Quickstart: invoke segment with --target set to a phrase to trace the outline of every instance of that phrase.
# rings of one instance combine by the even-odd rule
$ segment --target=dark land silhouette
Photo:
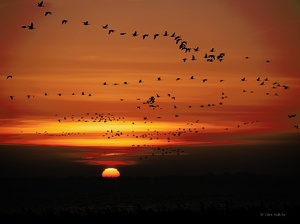
[[[76,176],[62,177],[29,177],[1,178],[0,183],[1,188],[0,199],[0,217],[14,218],[59,219],[57,218],[82,219],[104,217],[114,218],[119,217],[143,217],[154,218],[163,216],[173,218],[212,217],[241,217],[282,216],[289,217],[297,215],[300,199],[300,181],[299,176],[287,175],[263,175],[247,173],[219,174],[208,173],[204,175],[192,176],[158,176],[154,177],[130,176],[122,176],[118,178],[102,178],[97,176],[85,177]]]

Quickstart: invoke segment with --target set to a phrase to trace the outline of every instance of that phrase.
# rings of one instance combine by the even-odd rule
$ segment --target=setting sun
[[[102,173],[102,177],[105,178],[115,178],[120,177],[120,172],[115,168],[106,168]]]

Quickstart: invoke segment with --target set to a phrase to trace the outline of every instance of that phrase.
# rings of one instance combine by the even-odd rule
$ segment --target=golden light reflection
[[[2,133],[19,136],[19,140],[17,143],[47,145],[68,146],[121,146],[125,147],[132,146],[147,146],[166,145],[171,144],[176,145],[193,143],[194,144],[198,144],[206,141],[202,140],[201,141],[197,140],[197,137],[192,141],[187,142],[183,136],[186,135],[197,135],[204,132],[214,132],[220,130],[225,130],[225,125],[216,125],[208,123],[198,123],[193,125],[188,123],[180,122],[162,122],[148,123],[146,124],[140,121],[129,122],[125,121],[95,122],[73,122],[67,121],[65,122],[32,120],[28,120],[16,121],[16,125],[12,127],[4,127],[0,130],[0,134]],[[6,143],[11,143],[7,137]],[[13,143],[17,141],[15,139]]]

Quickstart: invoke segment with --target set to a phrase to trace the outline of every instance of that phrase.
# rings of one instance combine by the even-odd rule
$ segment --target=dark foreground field
[[[4,218],[40,218],[47,219],[64,218],[73,219],[107,217],[145,217],[154,218],[164,216],[172,218],[182,217],[189,218],[194,216],[205,217],[260,217],[264,216],[273,217],[289,217],[296,216],[299,211],[300,199],[300,180],[298,176],[271,176],[248,174],[226,174],[218,175],[210,174],[199,176],[136,177],[122,177],[115,179],[107,179],[96,177],[59,177],[3,178],[0,181],[1,190],[0,195],[0,215]]]

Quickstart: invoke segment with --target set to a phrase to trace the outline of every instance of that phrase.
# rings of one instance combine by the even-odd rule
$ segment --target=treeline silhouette
[[[174,176],[136,177],[124,176],[117,178],[85,177],[58,177],[2,178],[0,182],[1,186],[0,216],[8,218],[46,218],[50,219],[63,218],[84,218],[109,217],[149,217],[167,216],[172,217],[213,216],[258,217],[262,215],[283,216],[293,216],[297,214],[300,202],[300,178],[296,176],[282,176],[258,175],[247,173],[240,173],[236,174],[210,174],[199,176]]]

